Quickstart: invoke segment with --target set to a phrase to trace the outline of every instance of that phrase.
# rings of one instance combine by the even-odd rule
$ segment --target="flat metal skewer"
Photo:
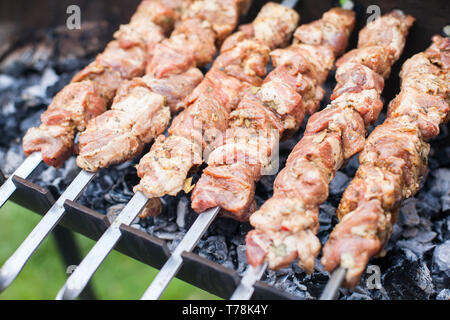
[[[267,263],[262,264],[256,267],[249,265],[243,276],[239,285],[234,292],[230,299],[231,300],[250,300],[254,292],[254,284],[261,279],[264,273],[267,268]]]
[[[16,176],[25,179],[37,168],[42,161],[42,154],[39,152],[35,152],[26,158],[25,160],[19,167],[3,184],[0,188],[0,208],[7,202],[16,189],[16,187],[13,181],[13,177]]]
[[[347,269],[340,267],[339,268],[335,270],[332,274],[330,279],[325,288],[320,298],[320,300],[335,300],[337,297],[339,288],[340,288],[345,278],[346,273]]]
[[[9,259],[4,264],[0,271],[0,292],[4,291],[14,280],[18,275],[24,266],[43,241],[59,222],[65,214],[64,204],[66,200],[76,201],[86,187],[92,180],[96,174],[83,171],[82,170],[66,190],[45,215],[24,241]]]
[[[220,211],[220,208],[217,207],[201,213],[172,254],[171,256],[154,279],[140,300],[158,300],[170,282],[176,275],[183,264],[182,253],[186,251],[188,252],[192,251],[208,228]]]
[[[121,235],[120,226],[123,224],[130,225],[145,206],[149,200],[143,193],[137,192],[111,225],[97,242],[80,264],[71,275],[58,293],[56,297],[57,300],[72,300],[78,297],[86,286],[94,274],[120,239]]]

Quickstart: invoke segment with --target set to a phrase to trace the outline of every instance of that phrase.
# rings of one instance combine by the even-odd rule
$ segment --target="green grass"
[[[67,279],[66,268],[63,264],[53,238],[49,237],[32,257],[13,284],[4,292],[0,296],[0,300],[23,299],[54,299],[57,293]],[[157,270],[115,251],[113,251],[105,261],[95,275],[91,283],[98,299],[139,299],[156,274]],[[39,220],[39,216],[17,205],[9,202],[0,211],[0,264],[4,263],[8,257],[12,254]],[[217,299],[219,298],[175,278],[165,292],[161,299]],[[76,234],[76,237],[84,257],[95,242],[83,236]]]

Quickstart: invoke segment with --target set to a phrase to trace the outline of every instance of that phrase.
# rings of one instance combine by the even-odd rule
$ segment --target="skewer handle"
[[[172,279],[176,276],[182,265],[183,260],[181,254],[186,251],[191,252],[196,245],[220,211],[220,208],[217,207],[200,214],[192,226],[174,251],[169,259],[157,275],[140,300],[158,300]]]
[[[345,277],[346,273],[346,269],[340,267],[334,271],[322,294],[320,298],[320,300],[335,300],[337,297],[339,288],[340,288]]]
[[[141,192],[137,192],[127,205],[117,217],[115,220],[98,241],[68,279],[63,287],[59,292],[56,298],[58,300],[72,300],[78,297],[86,286],[94,274],[108,255],[113,249],[119,240],[121,236],[120,226],[123,224],[130,225],[149,201]]]
[[[42,161],[42,155],[40,152],[36,152],[27,157],[23,163],[19,167],[3,184],[0,188],[0,208],[7,202],[16,189],[16,187],[13,181],[13,177],[16,176],[25,179],[37,168]]]
[[[78,198],[89,183],[95,176],[95,174],[82,171],[75,179],[42,219],[32,231],[25,240],[8,260],[4,264],[0,271],[0,292],[4,291],[15,279],[28,261],[43,241],[59,222],[64,215],[65,211],[64,204],[66,200],[70,200],[74,201]]]

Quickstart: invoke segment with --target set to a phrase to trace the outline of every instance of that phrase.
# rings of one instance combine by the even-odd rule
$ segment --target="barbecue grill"
[[[23,10],[29,3],[23,0],[12,3],[1,2],[0,23],[7,25],[5,34],[0,34],[5,40],[0,48],[0,69],[10,78],[27,78],[30,71],[56,70],[60,82],[68,82],[71,73],[85,65],[92,56],[103,48],[110,34],[129,18],[140,1],[57,1],[42,0],[32,4],[49,10],[40,10],[38,17],[32,10]],[[413,200],[406,201],[402,209],[401,228],[393,235],[403,241],[401,249],[395,248],[394,243],[388,247],[388,255],[375,261],[382,268],[383,290],[370,290],[362,286],[354,290],[341,289],[341,298],[421,298],[450,297],[445,288],[449,286],[450,264],[445,270],[445,250],[450,250],[450,219],[444,215],[450,210],[449,190],[450,182],[450,140],[447,126],[432,144],[433,151],[430,162],[430,172],[422,190]],[[246,264],[243,254],[244,237],[251,226],[222,218],[216,221],[193,253],[184,253],[182,267],[177,277],[202,289],[224,298],[229,298],[240,283]],[[125,164],[101,171],[77,202],[67,201],[63,204],[67,212],[58,225],[81,234],[97,241],[110,225],[111,218],[132,196],[131,187],[138,182],[132,162]],[[121,225],[122,236],[115,249],[131,257],[156,268],[161,268],[195,219],[196,214],[189,210],[189,198],[185,195],[164,198],[164,213],[159,217],[136,221],[131,226]],[[365,10],[371,5],[378,5],[382,13],[398,8],[416,17],[417,21],[411,31],[402,58],[395,64],[383,94],[384,101],[390,101],[399,90],[399,68],[406,59],[427,47],[433,34],[441,34],[443,27],[449,23],[450,4],[443,1],[415,1],[400,0],[387,3],[382,1],[354,1],[358,21],[350,47],[355,47],[357,34],[370,14]],[[17,116],[5,109],[10,98],[0,83],[0,100],[2,104],[2,138],[0,142],[0,154],[7,159],[0,166],[7,176],[23,160],[18,143],[27,127],[34,125],[48,98],[57,91],[54,83],[42,96],[13,102]],[[72,160],[61,169],[57,170],[42,165],[26,180],[16,176],[12,179],[17,189],[10,200],[41,215],[46,213],[72,180],[78,170]],[[305,299],[318,297],[329,279],[328,275],[319,269],[310,276],[294,267],[277,271],[268,271],[262,281],[256,281],[253,299]],[[321,207],[321,219],[325,227],[318,232],[323,240],[336,222],[331,216],[349,179],[357,168],[357,158],[351,160],[343,172],[335,176],[329,201]],[[331,7],[339,5],[337,1],[316,1],[299,0],[295,8],[301,15],[301,24],[316,20]],[[62,31],[60,26],[65,24],[67,6],[77,3],[82,9],[82,22],[93,25],[78,32],[79,36],[70,39],[71,31]],[[27,48],[34,52],[46,41],[56,44],[53,54],[45,55],[39,61],[20,56],[18,52]],[[257,201],[265,201],[272,191],[273,179],[265,176],[258,185]],[[280,159],[282,164],[304,130],[280,146]],[[251,22],[266,1],[254,1],[248,14],[241,19],[241,23]],[[68,37],[70,46],[85,48],[67,55],[62,44]],[[325,106],[336,81],[332,74],[326,84],[328,99],[320,105]],[[424,217],[413,223],[408,220],[415,210]],[[400,275],[404,271],[413,278],[419,274],[429,273],[418,281]],[[416,260],[409,258],[407,249],[417,256]],[[24,96],[27,88],[14,88]],[[16,159],[15,163],[8,163],[8,159]],[[22,21],[20,25],[8,22]],[[0,183],[5,177],[0,173]],[[193,177],[198,180],[199,173]],[[408,286],[415,289],[408,291]]]

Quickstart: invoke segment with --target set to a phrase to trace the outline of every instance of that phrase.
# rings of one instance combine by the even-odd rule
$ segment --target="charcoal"
[[[179,234],[176,232],[175,232],[157,231],[153,234],[157,237],[164,240],[173,240],[177,238]],[[146,231],[144,228],[142,229],[145,231]]]
[[[19,145],[14,146],[8,150],[4,159],[4,164],[2,168],[3,173],[8,176],[12,174],[18,166],[22,163],[25,158],[25,157],[21,148]]]
[[[329,200],[335,201],[336,204],[339,203],[342,193],[343,193],[350,182],[350,178],[345,174],[339,171],[338,171],[333,179],[330,184],[329,189],[330,196]]]
[[[402,227],[398,224],[394,224],[391,236],[389,241],[388,248],[391,248],[392,246],[396,246],[396,242],[398,241],[401,236],[403,231]]]
[[[23,121],[20,124],[20,129],[22,132],[26,132],[28,129],[29,128],[39,126],[41,121],[41,114],[44,112],[42,111],[38,111],[31,116],[27,118]]]
[[[359,159],[357,154],[350,159],[344,168],[344,172],[350,177],[354,177],[359,166]]]
[[[450,240],[447,240],[447,241],[440,245],[435,248],[433,255],[433,267],[434,271],[439,272],[445,273],[449,278],[450,276]]]
[[[432,194],[433,193],[427,192],[429,193],[419,195],[418,199],[417,208],[419,215],[424,216],[434,217],[440,212],[441,208],[441,204],[440,199]]]
[[[178,232],[174,234],[176,235],[172,241],[168,241],[168,247],[171,252],[173,252],[179,244],[184,237],[185,233],[183,232]]]
[[[211,259],[216,262],[223,263],[226,259],[228,255],[228,248],[224,236],[211,236],[205,241],[203,245],[203,250],[199,254],[204,257]]]
[[[108,208],[107,211],[106,215],[110,223],[112,223],[121,212],[124,209],[125,205],[123,204],[116,204],[118,205],[114,205]]]
[[[14,83],[14,78],[8,75],[2,74],[0,74],[0,91],[2,91],[8,89],[12,87]]]
[[[245,245],[242,244],[237,246],[237,250],[238,266],[236,270],[239,273],[243,273],[247,265],[246,249]]]
[[[162,229],[167,232],[174,232],[179,229],[178,228],[178,227],[176,223],[170,223],[168,224],[164,227]]]
[[[437,197],[447,196],[450,195],[450,169],[443,168],[435,170],[432,174],[433,178],[433,184],[431,188],[430,192]]]
[[[436,300],[448,300],[446,301],[450,300],[450,289],[442,289],[439,293],[436,298]]]
[[[188,201],[187,197],[181,197],[181,198],[177,205],[177,215],[176,222],[179,228],[184,229],[186,224],[185,219],[187,214],[189,210],[189,199]]]
[[[130,226],[135,229],[145,232],[147,230],[143,227],[138,223],[132,223]],[[169,239],[172,240],[172,238]]]
[[[437,233],[432,231],[423,230],[419,230],[418,234],[417,235],[414,239],[416,241],[423,243],[428,243],[430,242],[436,237]]]
[[[403,225],[405,226],[412,227],[416,226],[420,224],[420,219],[418,215],[416,207],[417,203],[417,200],[413,197],[404,201],[401,209],[399,214],[398,223]]]
[[[450,146],[448,146],[441,149],[436,156],[438,163],[439,161],[440,166],[444,166],[449,167],[450,165]]]
[[[213,227],[214,229],[218,229],[221,233],[230,235],[235,234],[239,227],[239,222],[229,218],[218,218],[214,223]]]
[[[397,244],[400,248],[404,248],[408,249],[419,257],[420,257],[425,253],[429,251],[435,247],[435,245],[430,243],[424,243],[417,241],[414,239],[410,240],[401,240],[397,242]]]
[[[402,234],[403,237],[408,239],[411,238],[415,237],[418,233],[418,228],[410,227],[406,228],[404,228]]]
[[[223,267],[230,269],[234,269],[235,267],[233,263],[231,261],[227,260],[226,262],[225,260],[222,264]]]
[[[319,227],[318,236],[322,244],[326,242],[327,240],[332,227],[333,219],[334,217],[335,219],[335,212],[336,210],[334,206],[332,206],[328,201],[320,206],[319,217],[319,223],[320,223]]]
[[[426,264],[419,260],[415,261],[404,260],[402,264],[388,269],[382,278],[383,286],[391,299],[429,299],[434,292],[434,287],[429,269]]]
[[[23,73],[32,65],[33,56],[34,52],[34,45],[30,44],[17,49],[10,53],[1,61],[0,66],[0,72],[6,73],[16,77],[20,76]]]
[[[446,213],[448,213],[449,210],[450,212],[450,195],[445,195],[441,197],[442,211]]]
[[[344,299],[347,300],[372,300],[372,298],[368,295],[363,294],[355,292],[349,296]]]
[[[274,181],[276,177],[276,175],[266,175],[261,178],[257,185],[257,188],[264,192],[265,192],[268,194],[272,194],[273,192]]]

